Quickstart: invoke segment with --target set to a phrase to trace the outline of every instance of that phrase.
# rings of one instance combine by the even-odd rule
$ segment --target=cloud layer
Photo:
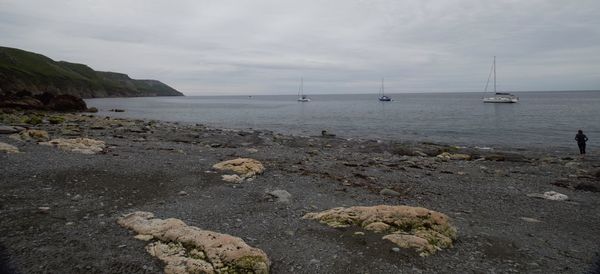
[[[491,0],[410,0],[306,0],[302,1],[272,0],[167,1],[115,0],[98,1],[84,0],[0,0],[0,34],[2,45],[38,52],[57,60],[85,63],[96,69],[124,72],[135,78],[156,78],[190,95],[213,94],[295,94],[301,76],[305,77],[305,90],[310,93],[376,93],[381,76],[386,78],[386,89],[392,92],[482,91],[489,72],[492,56],[498,56],[498,83],[502,90],[551,90],[600,89],[600,2],[593,0],[564,1],[554,0],[503,1]]]

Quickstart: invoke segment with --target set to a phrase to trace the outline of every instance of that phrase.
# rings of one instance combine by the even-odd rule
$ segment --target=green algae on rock
[[[152,255],[165,262],[165,273],[252,273],[261,274],[269,272],[270,262],[267,256],[262,250],[247,245],[241,238],[206,230],[187,225],[181,220],[172,218],[166,219],[156,219],[151,212],[135,212],[118,219],[117,223],[123,227],[130,229],[141,235],[149,235],[158,240],[147,245],[146,250]]]
[[[388,240],[403,248],[413,248],[417,250],[421,256],[426,256],[434,253],[439,250],[452,247],[452,242],[457,238],[457,230],[449,223],[449,217],[444,214],[421,207],[399,206],[380,205],[371,207],[357,206],[348,208],[340,207],[318,212],[306,214],[302,219],[309,219],[316,220],[331,227],[338,228],[353,226],[358,226],[370,231],[377,233],[386,233],[383,239]]]

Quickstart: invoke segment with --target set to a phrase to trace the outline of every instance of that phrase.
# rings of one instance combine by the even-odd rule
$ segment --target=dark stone
[[[520,154],[512,153],[497,153],[493,154],[487,155],[484,156],[486,160],[493,161],[499,161],[518,162],[530,162],[530,160],[524,156]]]
[[[98,111],[99,110],[95,107],[90,107],[92,108],[89,108],[85,111],[88,112],[93,113],[97,113]]]
[[[0,107],[16,108],[25,109],[43,109],[44,107],[43,103],[35,98],[29,97],[18,98],[14,97],[0,97]]]
[[[591,182],[581,182],[575,186],[575,189],[578,190],[594,192],[600,192],[600,187],[599,183]]]
[[[83,111],[87,109],[87,105],[81,98],[71,95],[58,95],[50,100],[47,106],[49,109],[57,111]]]
[[[125,110],[121,109],[112,109],[108,111],[115,112],[125,112]]]
[[[34,98],[38,99],[39,100],[44,104],[47,105],[55,96],[56,95],[47,92],[43,92],[45,93],[35,95]]]
[[[32,93],[26,90],[22,90],[18,92],[15,95],[15,97],[21,98],[26,97],[31,97],[33,96]]]

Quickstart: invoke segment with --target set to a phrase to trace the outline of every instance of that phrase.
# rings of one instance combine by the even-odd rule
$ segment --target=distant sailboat
[[[519,99],[518,97],[510,93],[504,92],[497,92],[496,87],[496,56],[494,56],[492,67],[492,70],[491,70],[487,80],[484,92],[488,93],[487,92],[487,89],[489,84],[490,76],[491,78],[493,72],[494,94],[494,95],[490,97],[484,97],[483,100],[484,103],[516,103],[520,100]]]
[[[386,101],[390,101],[393,100],[389,97],[385,95],[384,84],[384,78],[382,78],[381,86],[378,100],[384,102]]]
[[[304,95],[303,90],[303,78],[301,78],[301,81],[298,93],[298,100],[296,101],[303,102],[310,102],[311,100],[308,96]]]

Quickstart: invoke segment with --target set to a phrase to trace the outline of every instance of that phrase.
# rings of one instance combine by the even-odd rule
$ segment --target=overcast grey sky
[[[482,91],[494,55],[498,56],[498,87],[504,90],[549,90],[600,89],[600,0],[547,1],[451,0],[428,1],[424,0],[297,0],[216,0],[212,1],[76,0],[0,0],[0,44],[41,53],[53,59],[89,64],[93,69],[123,72],[134,78],[158,79],[189,95],[216,94],[296,94],[301,75],[305,80],[305,92],[310,93],[376,93],[381,76],[386,78],[386,89],[390,92],[421,92]]]

